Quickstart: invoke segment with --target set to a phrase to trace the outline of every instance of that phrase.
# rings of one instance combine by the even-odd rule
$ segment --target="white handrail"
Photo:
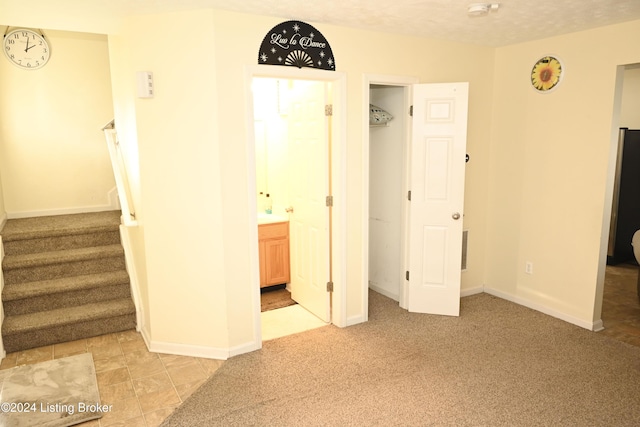
[[[104,131],[110,156],[119,199],[122,213],[123,223],[128,226],[133,226],[137,225],[133,200],[128,179],[126,165],[115,127],[115,120],[112,120],[101,129]]]

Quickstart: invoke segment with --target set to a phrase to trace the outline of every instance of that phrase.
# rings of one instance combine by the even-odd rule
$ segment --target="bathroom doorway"
[[[261,300],[274,287],[286,286],[286,290],[297,304],[262,314],[263,339],[300,331],[326,324],[331,320],[325,285],[329,280],[328,262],[329,246],[329,213],[323,201],[329,193],[329,173],[328,156],[329,150],[328,125],[329,117],[325,115],[325,105],[329,104],[330,84],[317,81],[255,77],[252,84],[254,103],[254,127],[256,146],[256,177],[259,236],[260,230],[279,225],[288,229],[288,238],[283,241],[289,246],[278,252],[277,256],[269,256],[268,247],[266,256],[261,255],[261,269],[272,270],[287,270],[281,279],[261,284]],[[273,267],[274,262],[282,265]]]
[[[259,229],[268,223],[287,221],[289,246],[282,254],[289,255],[290,274],[288,282],[276,284],[285,286],[297,304],[261,313],[262,340],[299,332],[332,323],[331,310],[331,296],[327,284],[331,279],[331,221],[332,207],[327,205],[327,197],[331,195],[331,139],[331,116],[326,113],[326,106],[331,105],[332,85],[330,81],[253,75],[251,84],[253,93],[253,119],[256,178],[255,194]]]

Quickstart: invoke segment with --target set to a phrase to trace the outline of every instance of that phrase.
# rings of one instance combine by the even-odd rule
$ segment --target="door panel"
[[[329,279],[329,234],[328,209],[325,205],[325,198],[328,194],[328,163],[327,126],[325,114],[325,83],[310,81],[294,81],[290,92],[289,129],[290,200],[294,211],[290,214],[291,261],[291,284],[292,298],[305,308],[324,321],[330,322],[329,294],[326,290],[326,284]]]
[[[411,151],[411,192],[409,230],[409,268],[408,311],[458,316],[459,313],[464,187],[468,92],[468,83],[415,85]]]

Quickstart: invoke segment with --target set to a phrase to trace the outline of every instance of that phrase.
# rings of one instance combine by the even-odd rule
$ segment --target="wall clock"
[[[562,78],[563,72],[563,68],[562,64],[558,58],[553,56],[546,56],[539,59],[534,65],[531,72],[531,83],[534,88],[535,89],[540,92],[548,92],[557,87]]]
[[[6,57],[15,65],[23,69],[38,69],[44,66],[48,61],[50,57],[50,50],[48,42],[43,35],[29,29],[17,29],[5,34],[3,41],[3,49]]]

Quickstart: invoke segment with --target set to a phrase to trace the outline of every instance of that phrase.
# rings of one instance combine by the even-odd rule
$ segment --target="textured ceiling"
[[[111,8],[117,8],[119,13],[148,13],[210,7],[248,13],[300,20],[311,23],[325,23],[384,32],[397,33],[492,46],[501,46],[549,37],[627,21],[640,19],[640,0],[501,0],[499,9],[480,17],[469,17],[467,11],[468,5],[482,2],[476,0],[230,0],[107,0]],[[105,0],[81,0],[85,4]]]
[[[0,0],[0,24],[35,26],[51,21],[50,17],[56,16],[66,30],[108,32],[118,28],[110,25],[126,15],[159,13],[202,8],[214,8],[275,17],[283,20],[301,20],[316,26],[324,23],[383,32],[396,33],[497,47],[569,33],[632,20],[640,20],[640,0],[509,0],[495,1],[500,5],[498,9],[480,17],[470,17],[467,13],[468,6],[481,0],[54,0],[30,0],[26,1]],[[92,16],[91,25],[84,24],[86,16]]]

